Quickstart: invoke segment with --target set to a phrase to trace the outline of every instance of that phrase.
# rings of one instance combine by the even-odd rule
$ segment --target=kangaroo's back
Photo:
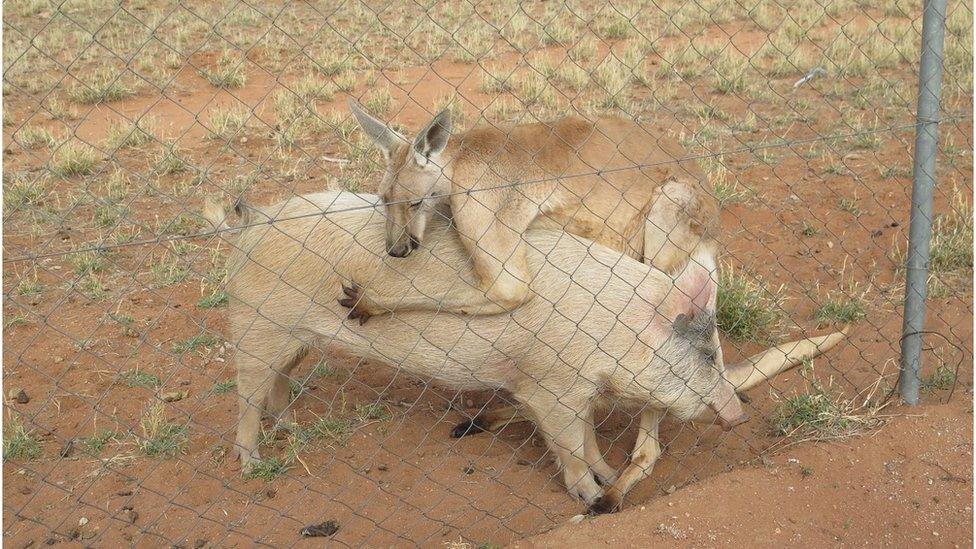
[[[452,180],[461,188],[504,187],[515,182],[517,186],[508,191],[516,199],[526,197],[539,203],[542,213],[533,226],[560,228],[642,260],[644,222],[660,187],[670,180],[677,180],[696,190],[694,204],[682,204],[683,213],[697,238],[710,238],[718,222],[718,208],[705,175],[696,161],[689,159],[684,147],[674,138],[625,118],[613,116],[590,119],[571,116],[551,122],[504,127],[486,126],[475,128],[459,136],[450,147]]]

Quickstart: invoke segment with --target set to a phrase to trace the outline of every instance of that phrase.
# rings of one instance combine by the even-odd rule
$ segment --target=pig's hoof
[[[458,438],[483,432],[488,432],[488,426],[484,419],[476,416],[476,417],[468,421],[462,422],[455,426],[451,433],[451,438]]]
[[[589,507],[588,510],[588,515],[596,515],[614,513],[617,509],[617,505],[605,496],[601,496],[594,501]]]

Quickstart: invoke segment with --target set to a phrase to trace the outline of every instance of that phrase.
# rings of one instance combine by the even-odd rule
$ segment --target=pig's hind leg
[[[606,487],[614,482],[617,477],[617,471],[604,461],[604,457],[599,447],[593,410],[591,408],[585,433],[584,454],[591,470],[601,485]]]
[[[261,416],[268,402],[269,395],[279,381],[281,365],[291,364],[297,354],[301,352],[303,345],[301,341],[285,333],[279,334],[272,330],[265,332],[253,326],[238,343],[235,359],[237,370],[237,389],[239,404],[239,415],[235,445],[235,449],[240,458],[242,466],[246,467],[255,461],[260,460],[258,445],[261,427]]]

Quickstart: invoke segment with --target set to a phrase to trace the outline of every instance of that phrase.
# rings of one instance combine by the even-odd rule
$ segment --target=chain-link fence
[[[170,3],[20,0],[3,4],[4,434],[4,539],[17,544],[75,540],[90,546],[291,544],[319,535],[348,546],[508,543],[550,529],[576,515],[627,509],[799,443],[842,439],[878,428],[892,416],[903,332],[926,358],[918,377],[923,402],[948,402],[972,358],[972,4],[953,0],[946,10],[942,75],[941,103],[916,117],[923,8],[916,2],[542,2],[245,2]],[[918,247],[913,277],[928,286],[927,313],[902,327],[915,129],[936,127],[939,135],[914,175],[935,182],[931,235],[929,261]]]

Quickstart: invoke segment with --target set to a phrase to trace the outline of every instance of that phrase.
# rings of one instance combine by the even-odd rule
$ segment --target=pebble
[[[162,400],[165,402],[176,402],[185,399],[188,395],[188,391],[180,391],[168,392],[161,395]]]
[[[581,514],[579,514],[570,518],[568,521],[571,524],[578,524],[585,520],[586,516]]]

